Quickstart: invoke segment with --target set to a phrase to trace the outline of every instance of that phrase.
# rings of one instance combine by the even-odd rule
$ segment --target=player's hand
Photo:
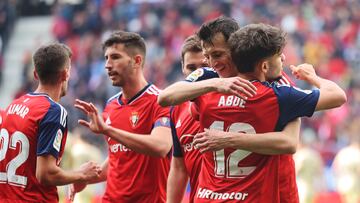
[[[226,94],[230,94],[235,95],[245,100],[249,97],[253,97],[256,93],[257,88],[249,81],[244,79],[240,77],[233,77],[229,78],[216,78],[216,82],[214,83],[213,84],[217,92],[223,93]]]
[[[87,162],[81,165],[79,169],[83,176],[82,180],[86,182],[87,181],[95,180],[100,177],[101,171],[102,173],[101,166],[95,163],[90,161],[91,162]]]
[[[75,197],[75,194],[82,191],[83,190],[84,190],[87,185],[85,182],[80,182],[82,183],[74,183],[69,186],[69,197],[68,197],[71,202],[73,202]]]
[[[100,177],[100,175],[102,171],[101,166],[97,164],[94,162],[85,162],[87,163],[82,164],[79,169],[78,172],[80,172],[81,176],[82,176],[81,181],[79,181],[70,185],[69,188],[69,200],[72,202],[74,200],[75,196],[76,193],[80,192],[87,186],[87,182],[90,181],[95,180]]]
[[[313,66],[313,65],[305,63],[297,66],[291,65],[290,66],[292,73],[295,77],[297,79],[299,79],[307,82],[313,85],[317,85],[315,84],[318,78],[318,77]]]
[[[91,103],[86,102],[78,99],[76,99],[75,104],[74,106],[79,109],[83,111],[88,117],[91,120],[87,121],[80,119],[79,118],[78,123],[89,128],[89,129],[95,133],[97,133],[101,134],[105,131],[108,126],[105,123],[103,119],[99,113],[97,108]]]
[[[201,153],[207,152],[210,151],[217,151],[226,148],[228,145],[228,140],[226,135],[223,131],[215,130],[204,129],[204,132],[199,133],[194,136],[193,145],[196,149],[199,149]]]

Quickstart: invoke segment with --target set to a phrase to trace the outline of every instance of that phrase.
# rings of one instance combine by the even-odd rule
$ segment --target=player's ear
[[[35,80],[39,80],[39,78],[34,68],[33,74],[35,79]]]
[[[66,68],[62,70],[61,70],[60,74],[60,78],[61,82],[67,81],[69,78],[69,72],[67,68]]]
[[[261,72],[266,73],[268,72],[269,68],[269,64],[267,60],[264,60],[260,62]]]
[[[185,74],[185,70],[184,63],[182,60],[181,63],[182,73]]]
[[[143,56],[139,54],[135,55],[133,59],[134,59],[134,65],[141,67],[143,66],[144,60]]]

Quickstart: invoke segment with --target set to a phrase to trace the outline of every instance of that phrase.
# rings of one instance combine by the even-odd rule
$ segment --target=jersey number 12
[[[215,169],[215,173],[217,177],[236,178],[244,178],[255,170],[256,166],[245,166],[239,167],[238,165],[240,161],[241,161],[251,154],[251,151],[239,150],[232,151],[226,158],[225,154],[224,149],[213,152],[214,153]],[[235,132],[242,132],[255,134],[256,132],[253,126],[247,123],[233,123],[229,126],[227,130],[224,129],[224,121],[215,121],[211,124],[210,129],[214,129],[222,131]]]

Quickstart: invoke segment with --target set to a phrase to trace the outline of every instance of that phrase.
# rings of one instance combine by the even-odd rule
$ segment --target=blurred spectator
[[[346,147],[340,150],[336,156],[333,163],[333,170],[335,174],[337,190],[339,191],[342,196],[343,202],[348,203],[360,203],[360,135],[359,137],[360,129],[360,118],[357,118],[349,123],[347,134],[349,138],[350,144]]]
[[[83,163],[89,161],[93,161],[97,163],[100,163],[106,158],[101,151],[106,149],[96,148],[88,139],[89,136],[85,136],[88,130],[82,127],[75,128],[70,136],[68,136],[67,144],[65,148],[64,157],[66,157],[62,164],[63,168],[68,169],[79,167]],[[94,185],[90,185],[86,187],[83,191],[75,196],[74,203],[97,202],[95,199],[101,197],[104,191],[105,185],[103,184],[98,184]],[[67,193],[61,191],[60,202],[64,202],[67,197],[62,196]],[[67,190],[69,186],[62,186],[60,190]]]
[[[315,197],[318,193],[326,191],[326,186],[324,174],[324,165],[320,153],[312,148],[312,144],[316,142],[316,137],[315,133],[312,129],[308,128],[301,133],[301,142],[297,151],[294,155],[295,166],[296,168],[297,182],[299,193],[300,203],[312,203]]]
[[[6,48],[11,32],[12,32],[14,23],[16,19],[16,10],[15,5],[16,7],[16,1],[14,0],[1,0],[0,3],[0,85],[2,82],[3,69],[4,61],[4,56],[3,54]]]

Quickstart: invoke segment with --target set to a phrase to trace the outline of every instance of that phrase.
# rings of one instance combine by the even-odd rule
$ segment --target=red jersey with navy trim
[[[196,133],[198,133],[200,127],[199,122],[193,119],[189,112],[191,102],[185,102],[172,108],[171,112],[171,116],[173,143],[173,149],[174,147],[173,156],[176,157],[183,157],[184,163],[188,174],[190,178],[190,185],[191,189],[190,194],[190,202],[193,202],[194,197],[196,190],[198,182],[198,176],[200,172],[201,166],[201,155],[198,149],[194,149],[193,142],[193,138]]]
[[[170,157],[160,158],[142,154],[133,151],[124,145],[108,137],[109,155],[109,160],[106,190],[103,198],[103,202],[114,202],[118,203],[125,202],[166,202],[166,183],[170,165]],[[164,108],[158,105],[157,101],[157,97],[159,93],[159,89],[153,85],[148,85],[125,104],[121,99],[122,94],[120,93],[111,98],[108,102],[103,113],[103,117],[107,124],[119,129],[133,133],[142,134],[149,137],[152,129],[160,125],[169,127],[169,108]]]
[[[0,149],[0,200],[6,202],[58,202],[57,186],[45,186],[40,184],[36,178],[36,168],[37,156],[50,155],[54,156],[57,160],[58,166],[63,154],[67,135],[67,112],[62,106],[45,94],[40,94],[30,93],[13,101],[3,113],[0,138],[1,142]]]
[[[295,163],[293,159],[293,155],[289,154],[281,154],[280,156],[279,173],[279,182],[280,198],[280,202],[283,203],[299,203],[298,188],[297,190],[296,176]],[[282,76],[277,82],[282,85],[287,85],[296,86],[295,84],[285,72],[282,72]]]
[[[296,181],[295,164],[291,154],[285,154],[280,155],[279,176],[280,203],[298,203],[299,201],[297,186]],[[203,68],[196,70],[186,78],[186,81],[193,82],[199,81],[216,77],[219,77],[215,71],[211,68]],[[288,85],[295,86],[295,85],[288,75],[283,71],[281,77],[271,82],[277,83],[281,85]]]
[[[287,123],[298,117],[305,116],[311,116],[315,109],[319,95],[319,90],[303,90],[286,85],[280,85],[277,83],[268,83],[252,82],[257,88],[257,95],[245,101],[233,95],[226,95],[215,92],[212,92],[199,97],[195,101],[199,108],[200,116],[200,129],[207,128],[225,131],[253,133],[263,133],[282,130]],[[203,154],[202,166],[199,178],[199,183],[197,192],[195,196],[195,202],[247,202],[252,203],[273,202],[280,203],[279,173],[280,155],[264,155],[242,150],[238,150],[229,148],[213,152],[208,152]]]

